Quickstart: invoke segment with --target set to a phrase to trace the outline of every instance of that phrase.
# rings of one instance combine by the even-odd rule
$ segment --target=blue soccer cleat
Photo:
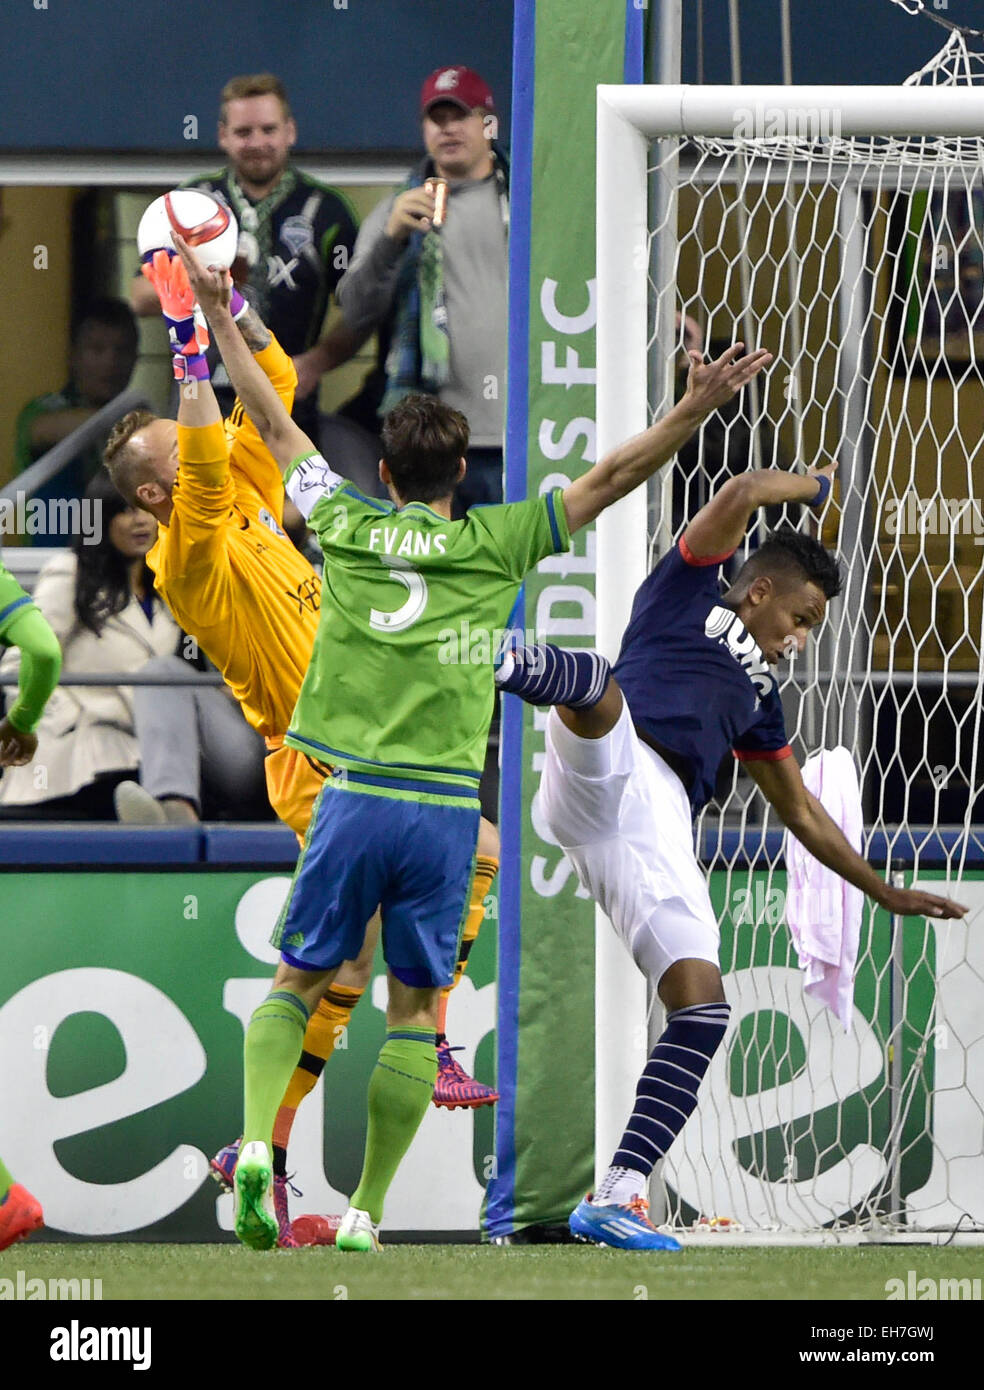
[[[569,1218],[569,1227],[574,1236],[580,1240],[626,1250],[652,1250],[679,1251],[683,1248],[678,1241],[657,1231],[647,1217],[648,1204],[642,1197],[637,1197],[627,1204],[599,1206],[592,1203],[589,1194],[578,1206]]]

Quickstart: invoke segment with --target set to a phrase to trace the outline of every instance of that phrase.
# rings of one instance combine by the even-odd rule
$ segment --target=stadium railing
[[[19,494],[30,496],[50,480],[69,462],[111,428],[114,423],[132,410],[152,407],[141,391],[126,389],[101,408],[89,419],[56,444],[20,474],[10,480],[0,491],[0,501],[15,500]]]

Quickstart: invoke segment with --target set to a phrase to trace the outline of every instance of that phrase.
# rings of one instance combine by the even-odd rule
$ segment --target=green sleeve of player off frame
[[[20,733],[32,733],[36,731],[46,704],[57,684],[61,668],[61,649],[53,631],[41,613],[32,606],[19,612],[6,630],[3,641],[18,648],[21,654],[18,697],[6,715],[10,722]]]

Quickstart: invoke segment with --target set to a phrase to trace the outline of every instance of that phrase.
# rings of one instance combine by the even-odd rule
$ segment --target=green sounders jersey
[[[0,561],[0,650],[16,644],[21,655],[17,697],[12,704],[8,701],[6,719],[13,728],[24,734],[34,733],[40,721],[45,705],[57,684],[61,665],[61,653],[57,638],[39,610],[15,578]]]
[[[293,462],[285,477],[286,492],[316,532],[325,558],[320,618],[313,651],[286,742],[345,772],[339,776],[361,790],[399,796],[459,796],[477,791],[494,703],[493,658],[525,574],[546,556],[569,548],[569,534],[559,489],[536,500],[473,508],[462,521],[450,521],[419,501],[400,508],[363,495],[316,454]]]

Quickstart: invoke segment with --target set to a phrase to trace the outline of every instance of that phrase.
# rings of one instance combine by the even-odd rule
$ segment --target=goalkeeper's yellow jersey
[[[267,738],[285,735],[312,651],[320,603],[320,577],[282,531],[284,492],[280,471],[238,399],[227,421],[200,428],[178,427],[179,469],[172,496],[174,511],[146,559],[156,577],[155,586],[181,627],[194,638],[219,669],[240,704],[249,723]],[[292,363],[275,340],[255,357],[290,410],[297,377]]]

